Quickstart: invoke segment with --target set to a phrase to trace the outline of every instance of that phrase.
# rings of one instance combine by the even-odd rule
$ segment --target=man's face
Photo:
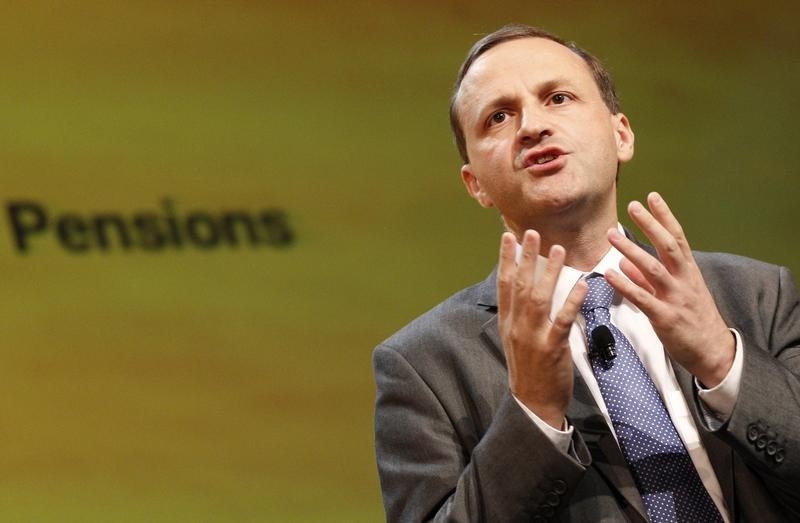
[[[496,206],[501,212],[508,227],[519,235],[527,228],[541,228],[555,225],[568,226],[575,220],[599,219],[607,221],[616,219],[615,181],[618,163],[629,161],[633,154],[633,134],[626,117],[620,113],[612,116],[586,63],[568,48],[545,38],[523,38],[502,43],[486,52],[476,60],[464,78],[458,93],[456,107],[465,136],[469,162],[462,167],[462,177],[469,193],[484,207]]]

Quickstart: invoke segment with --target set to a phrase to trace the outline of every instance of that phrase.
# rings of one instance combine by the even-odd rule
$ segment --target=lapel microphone
[[[615,342],[613,335],[608,327],[604,325],[600,325],[591,330],[591,339],[596,351],[605,363],[608,363],[616,357]]]

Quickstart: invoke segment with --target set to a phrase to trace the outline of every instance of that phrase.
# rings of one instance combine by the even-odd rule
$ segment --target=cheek
[[[514,170],[514,154],[512,149],[502,144],[498,144],[498,146],[486,150],[483,157],[485,160],[484,164],[490,174],[497,176]]]
[[[514,170],[514,153],[509,140],[501,136],[496,137],[486,137],[473,143],[473,146],[468,149],[471,165],[476,176],[480,181],[482,187],[493,192],[509,184],[511,175]]]
[[[585,144],[589,149],[594,151],[594,156],[600,160],[603,164],[607,163],[616,165],[617,161],[618,149],[615,136],[606,126],[597,131]]]

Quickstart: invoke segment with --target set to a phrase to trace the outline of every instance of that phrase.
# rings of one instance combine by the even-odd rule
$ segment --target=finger
[[[619,264],[620,269],[628,278],[651,294],[655,294],[655,290],[650,284],[641,272],[631,261],[624,257]]]
[[[648,205],[653,215],[671,235],[675,239],[684,255],[688,258],[692,257],[691,249],[682,227],[670,209],[666,202],[658,192],[651,192],[647,198]]]
[[[628,214],[636,224],[648,238],[657,251],[659,258],[666,267],[672,273],[676,273],[681,271],[686,263],[686,258],[677,241],[672,235],[640,202],[635,201],[628,204]]]
[[[536,231],[530,230],[526,230],[523,236],[521,256],[514,279],[511,308],[519,312],[524,315],[530,302],[531,290],[533,285],[540,244],[540,236]]]
[[[549,337],[551,344],[559,344],[567,341],[571,327],[575,320],[588,291],[588,286],[585,279],[581,278],[570,291],[563,306],[554,318]]]
[[[611,244],[618,250],[636,267],[652,288],[658,291],[669,291],[674,285],[674,280],[672,276],[661,262],[620,233],[617,229],[609,229],[608,234],[608,238]]]
[[[624,297],[632,303],[638,308],[653,322],[654,319],[662,317],[665,311],[666,305],[656,298],[656,296],[626,278],[622,274],[612,269],[608,269],[604,275],[611,286]]]
[[[507,232],[502,235],[501,240],[497,279],[497,294],[498,308],[501,318],[510,311],[513,280],[516,273],[516,262],[515,258],[516,248],[516,241],[513,234]]]
[[[563,247],[559,245],[554,245],[550,248],[546,265],[541,277],[532,290],[531,297],[535,309],[539,311],[539,318],[543,321],[549,321],[551,309],[552,299],[561,270],[563,268],[565,256],[565,251]]]

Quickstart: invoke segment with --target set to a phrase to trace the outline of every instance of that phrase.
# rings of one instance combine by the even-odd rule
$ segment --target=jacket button
[[[777,443],[774,441],[770,441],[767,445],[765,450],[766,454],[770,456],[774,456],[777,450]]]
[[[747,437],[750,442],[755,442],[755,441],[758,437],[759,433],[758,429],[755,423],[752,423],[748,426]]]
[[[785,449],[782,448],[778,449],[773,457],[773,459],[777,464],[781,463],[784,459],[784,450]]]
[[[560,504],[560,499],[558,495],[554,492],[551,492],[546,495],[545,499],[545,503],[550,506],[552,507],[556,507]]]
[[[552,507],[550,506],[544,506],[541,511],[541,513],[544,517],[549,518],[553,517],[555,513]]]
[[[566,483],[562,480],[555,480],[553,484],[553,490],[554,490],[556,494],[561,495],[565,494],[567,491],[567,487]]]
[[[762,450],[766,447],[768,440],[766,434],[761,434],[756,441],[755,445],[757,449]]]

